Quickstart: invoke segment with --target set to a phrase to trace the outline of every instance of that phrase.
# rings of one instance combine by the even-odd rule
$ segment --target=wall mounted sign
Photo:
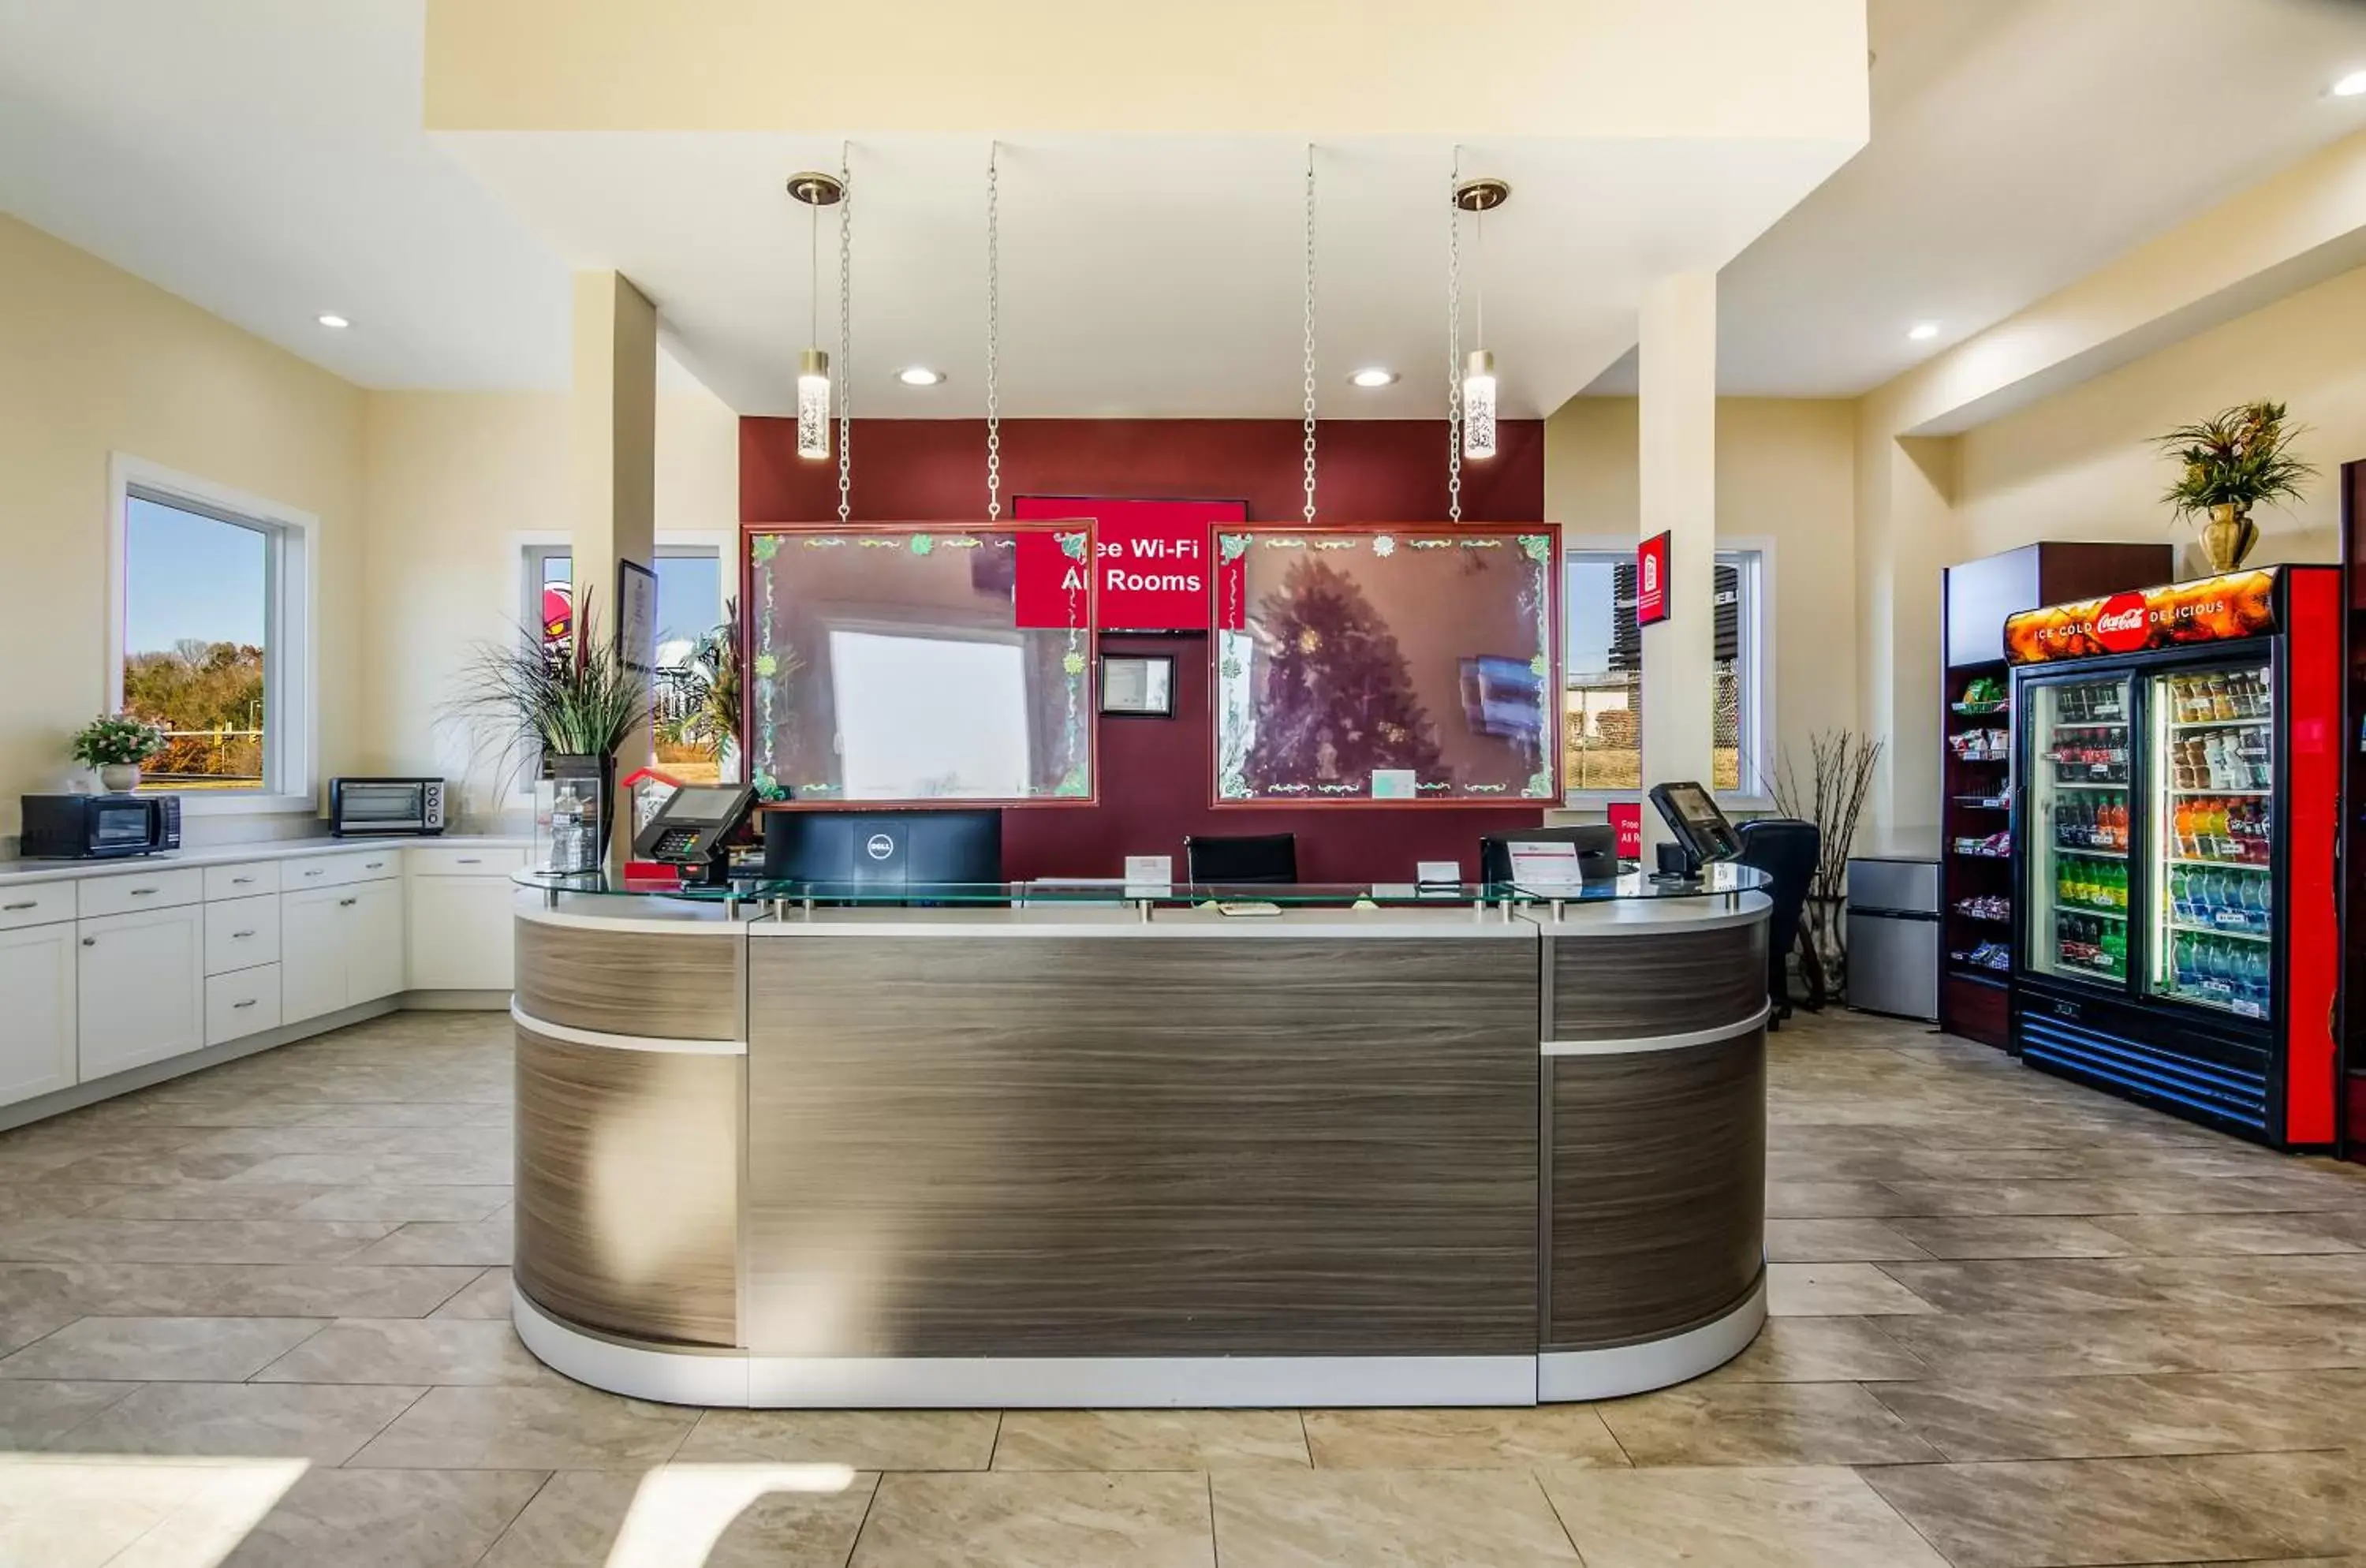
[[[2275,592],[2280,573],[2269,567],[2021,612],[2005,622],[2007,660],[2017,665],[2246,638],[2273,633],[2277,623]]]
[[[1616,832],[1617,853],[1621,861],[1639,861],[1641,856],[1642,834],[1642,808],[1640,801],[1611,802],[1606,807],[1607,821]]]
[[[619,583],[618,647],[622,662],[629,670],[645,674],[653,672],[657,666],[657,577],[651,569],[627,558],[619,558]]]
[[[1171,655],[1132,655],[1103,653],[1100,657],[1100,711],[1104,714],[1171,717],[1175,712],[1175,661]]]
[[[1666,621],[1670,615],[1668,592],[1672,535],[1665,532],[1642,541],[1639,548],[1636,610],[1638,626],[1647,626]]]
[[[1020,520],[1091,519],[1095,525],[1094,571],[1098,628],[1112,631],[1206,631],[1210,626],[1211,530],[1215,524],[1245,522],[1248,511],[1245,501],[1154,500],[1021,495],[1013,501],[1013,516]]]

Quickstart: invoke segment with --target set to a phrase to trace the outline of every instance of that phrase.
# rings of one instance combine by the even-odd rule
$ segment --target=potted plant
[[[165,750],[166,737],[162,726],[128,713],[98,716],[77,731],[71,743],[73,759],[96,770],[103,788],[109,793],[128,793],[139,785],[141,764]]]
[[[585,810],[579,840],[556,845],[557,871],[596,871],[603,856],[605,829],[613,819],[616,751],[649,714],[649,692],[643,675],[626,665],[614,641],[601,637],[590,593],[580,595],[571,639],[549,648],[536,632],[522,627],[516,638],[478,643],[463,678],[465,689],[452,707],[477,727],[483,742],[497,756],[503,777],[513,777],[532,764],[559,782],[561,795],[580,797]]]
[[[680,669],[669,673],[674,691],[674,709],[659,725],[659,739],[667,745],[687,750],[704,750],[714,760],[720,782],[736,782],[738,772],[738,739],[742,697],[739,657],[740,629],[736,601],[725,601],[725,619],[694,641]]]
[[[2156,445],[2182,464],[2179,479],[2163,495],[2180,519],[2207,513],[2210,521],[2201,528],[2200,541],[2214,574],[2237,570],[2258,541],[2259,531],[2249,513],[2259,502],[2293,501],[2301,497],[2301,481],[2315,476],[2315,468],[2291,455],[2291,446],[2306,427],[2287,424],[2285,403],[2261,400],[2232,406],[2204,421],[2182,426],[2156,438]]]

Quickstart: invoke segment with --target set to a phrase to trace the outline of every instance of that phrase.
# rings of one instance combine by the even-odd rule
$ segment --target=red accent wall
[[[1478,837],[1541,822],[1538,807],[1211,807],[1209,640],[1203,636],[1110,636],[1100,640],[1110,652],[1170,652],[1177,662],[1175,717],[1100,717],[1097,806],[1018,808],[1004,813],[1006,876],[1119,875],[1125,854],[1172,854],[1181,874],[1184,835],[1295,831],[1304,881],[1412,881],[1416,861],[1455,859],[1474,876]],[[1302,428],[1297,421],[1028,420],[1001,423],[1002,496],[1023,494],[1246,500],[1251,521],[1288,521],[1302,508]],[[854,516],[881,521],[977,521],[985,513],[985,430],[983,421],[857,421],[853,427]],[[1447,433],[1443,421],[1351,421],[1319,426],[1318,502],[1324,518],[1433,523],[1447,515]],[[837,515],[836,466],[798,459],[793,420],[749,418],[740,421],[740,504],[742,523],[823,521]],[[1463,467],[1463,516],[1477,523],[1544,521],[1543,424],[1535,421],[1500,423],[1496,458]]]

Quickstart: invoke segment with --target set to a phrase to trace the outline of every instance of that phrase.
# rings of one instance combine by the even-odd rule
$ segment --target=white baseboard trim
[[[511,1008],[513,993],[507,990],[448,989],[406,990],[399,998],[399,1006],[405,1010],[468,1010],[507,1011]]]
[[[800,1358],[637,1345],[580,1329],[551,1316],[513,1288],[513,1319],[522,1340],[539,1359],[573,1380],[628,1397],[677,1404],[795,1409],[975,1408],[1267,1408],[1383,1406],[1511,1406],[1614,1397],[1684,1382],[1730,1359],[1751,1342],[1766,1316],[1763,1280],[1747,1302],[1719,1321],[1668,1340],[1614,1349],[1506,1356],[1385,1356],[978,1358]]]
[[[1752,1342],[1766,1319],[1766,1285],[1763,1272],[1755,1288],[1741,1304],[1718,1319],[1673,1337],[1610,1348],[1541,1352],[1537,1359],[1538,1399],[1543,1403],[1581,1402],[1615,1398],[1670,1386],[1701,1375],[1735,1358]]]

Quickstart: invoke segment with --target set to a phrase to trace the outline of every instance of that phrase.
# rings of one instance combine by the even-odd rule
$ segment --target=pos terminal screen
[[[1671,829],[1696,861],[1705,863],[1734,858],[1741,852],[1737,831],[1705,787],[1695,782],[1662,784],[1651,790],[1651,798]]]

